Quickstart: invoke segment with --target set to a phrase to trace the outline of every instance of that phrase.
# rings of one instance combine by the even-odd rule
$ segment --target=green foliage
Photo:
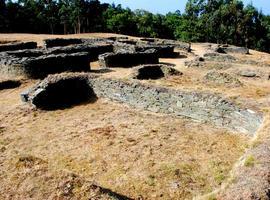
[[[190,42],[204,42],[225,43],[237,45],[269,52],[270,42],[270,16],[265,15],[258,11],[252,4],[245,6],[241,0],[187,0],[185,11],[182,15],[179,11],[165,15],[153,14],[144,10],[137,10],[133,11],[120,5],[100,3],[99,0],[26,0],[11,1],[0,0],[0,32],[25,32],[40,33],[63,34],[90,32],[109,32],[148,37],[155,37],[175,39]]]

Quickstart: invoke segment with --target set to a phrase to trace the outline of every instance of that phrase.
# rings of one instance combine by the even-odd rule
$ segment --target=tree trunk
[[[65,21],[64,23],[64,35],[68,34],[67,33],[67,26]]]
[[[78,29],[77,33],[80,34],[81,32],[81,26],[80,17],[78,17],[78,23],[77,21],[78,25]]]

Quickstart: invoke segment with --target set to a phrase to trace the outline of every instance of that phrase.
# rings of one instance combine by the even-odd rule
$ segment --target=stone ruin
[[[98,55],[108,52],[112,52],[113,48],[111,44],[105,44],[93,43],[91,44],[87,43],[85,44],[77,44],[68,46],[47,48],[26,49],[13,51],[7,51],[0,53],[0,73],[13,76],[23,76],[29,78],[43,78],[50,74],[59,73],[67,71],[77,72],[86,71],[90,71],[90,62],[98,60]],[[57,42],[52,42],[55,40],[49,40],[51,43],[56,44],[61,41],[66,44],[70,43],[70,41],[60,40],[56,39]]]
[[[14,76],[24,76],[28,78],[45,78],[48,74],[59,73],[66,71],[80,72],[81,71],[89,71],[90,67],[89,63],[90,63],[89,55],[87,52],[67,54],[57,54],[41,55],[37,52],[30,52],[30,57],[24,57],[27,52],[17,52],[14,54],[1,54],[5,58],[0,60],[0,72],[3,74],[11,74]]]
[[[133,40],[123,37],[125,38],[108,38],[70,39],[62,39],[58,38],[54,39],[48,39],[44,40],[45,47],[37,48],[37,43],[15,43],[0,45],[0,51],[3,50],[0,54],[0,73],[13,76],[23,76],[27,78],[43,78],[50,74],[59,73],[69,71],[75,72],[90,71],[90,62],[99,60],[101,67],[105,68],[116,67],[132,67],[144,64],[155,64],[159,63],[159,58],[164,57],[175,57],[179,55],[179,53],[174,52],[175,45],[159,44],[161,42],[158,40],[150,44],[142,43],[138,40]]]
[[[61,46],[65,46],[79,44],[83,43],[82,39],[73,39],[75,38],[67,39],[59,38],[55,38],[53,39],[45,39],[44,42],[44,46],[47,48],[57,47]]]
[[[189,52],[191,51],[191,45],[192,44],[179,41],[166,39],[149,38],[148,38],[142,38],[141,40],[142,42],[146,42],[146,44],[159,45],[170,45],[174,46],[174,47],[179,49],[182,50]]]
[[[35,90],[35,98],[32,98],[31,100],[34,105],[38,105],[39,108],[46,110],[51,110],[65,108],[84,102],[95,101],[96,97],[86,78],[84,76],[80,77],[79,76],[75,77],[63,77],[63,79],[58,79],[52,76],[51,76],[41,83],[38,87],[34,89]],[[30,99],[24,95],[22,95],[23,101],[27,101]]]
[[[178,75],[182,75],[182,73],[176,70],[172,67],[167,65],[158,64],[154,65],[152,64],[150,65],[144,65],[133,68],[130,78],[135,79],[142,80],[155,79],[166,78],[170,76]]]
[[[96,61],[98,60],[98,56],[105,53],[114,51],[113,50],[113,46],[110,44],[105,44],[101,43],[103,44],[82,44],[69,46],[63,47],[57,47],[51,48],[46,51],[47,54],[58,54],[62,53],[67,54],[78,53],[83,52],[87,52],[89,56],[89,61]]]
[[[139,108],[158,113],[171,114],[177,116],[187,117],[202,122],[207,122],[231,130],[240,132],[245,134],[254,135],[262,123],[263,118],[260,114],[245,108],[240,107],[229,100],[223,98],[215,94],[200,92],[190,92],[149,85],[145,85],[140,83],[102,78],[87,74],[61,74],[49,76],[33,88],[21,94],[22,100],[29,102],[39,108],[44,109],[49,109],[56,108],[60,105],[68,103],[80,103],[93,98],[105,98],[123,103]]]
[[[229,53],[244,54],[249,54],[249,49],[245,47],[239,47],[231,45],[226,45],[222,44],[224,45],[216,45],[218,46],[212,45],[211,48],[218,53],[222,53],[226,54]]]
[[[159,63],[159,59],[157,54],[157,50],[152,49],[141,52],[137,52],[133,53],[129,52],[113,53],[109,53],[103,54],[99,56],[99,63],[102,68],[107,68],[122,67],[127,68],[143,64],[155,64]]]
[[[221,85],[231,87],[239,87],[243,85],[237,78],[227,73],[223,72],[219,72],[214,70],[207,73],[204,77],[204,81],[207,83],[208,83],[221,86]]]
[[[236,63],[241,64],[254,65],[258,65],[259,63],[253,60],[246,60],[240,59],[232,55],[231,54],[231,53],[236,54],[249,54],[249,49],[245,47],[239,47],[231,45],[226,45],[208,44],[207,47],[206,51],[203,55],[202,57],[195,55],[195,57],[193,60],[185,62],[186,67],[205,67],[207,62],[208,67],[210,62],[214,63],[215,62],[217,66],[217,68],[226,68],[232,64]],[[269,66],[270,65],[264,64],[265,65]],[[260,65],[262,65],[261,62]]]
[[[174,52],[174,50],[175,47],[171,45],[148,45],[142,44],[134,45],[126,43],[117,42],[113,45],[114,47],[114,53],[122,53],[127,52],[131,53],[142,52],[152,49],[155,49],[159,58],[175,58],[180,55],[178,54],[180,53]]]
[[[188,53],[191,49],[189,44],[175,41],[150,38],[144,38],[139,41],[131,40],[127,38],[101,38],[99,39],[52,39],[45,41],[47,48],[37,48],[35,44],[10,44],[0,45],[0,50],[5,49],[0,54],[0,72],[4,74],[23,75],[29,78],[43,78],[49,76],[27,91],[21,93],[21,99],[40,109],[49,110],[61,109],[84,103],[95,102],[99,97],[126,104],[136,108],[158,113],[167,114],[177,117],[185,117],[203,123],[209,123],[219,127],[249,135],[253,137],[262,124],[264,119],[262,114],[257,110],[248,109],[246,105],[241,105],[227,98],[223,98],[218,94],[209,92],[181,90],[147,84],[138,80],[157,79],[174,75],[178,76],[183,74],[169,66],[159,63],[159,57],[172,57],[177,56],[173,49],[178,48]],[[205,53],[202,58],[198,56],[186,65],[202,67],[207,62],[223,63],[221,62],[235,63],[240,61],[227,53],[236,53],[245,54],[249,51],[244,48],[221,45]],[[129,79],[115,79],[105,78],[87,73],[59,73],[69,71],[75,72],[90,71],[90,62],[99,60],[102,68],[125,67],[132,67]],[[209,71],[203,78],[206,83],[229,86],[242,86],[241,82],[235,77],[225,73],[216,71]],[[21,83],[17,81],[0,81],[0,89],[18,87]],[[259,76],[253,71],[240,71],[238,75],[250,78]],[[248,187],[253,189],[259,177],[249,172],[252,178],[251,183]],[[239,182],[240,188],[245,182],[246,178],[242,174],[244,182]],[[264,147],[265,157],[269,154],[266,147]],[[264,159],[266,167],[269,159]]]

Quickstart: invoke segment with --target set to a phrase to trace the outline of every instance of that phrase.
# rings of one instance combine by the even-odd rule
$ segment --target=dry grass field
[[[34,85],[38,81],[30,80],[23,80],[23,84],[18,88],[0,91],[0,199],[89,199],[89,191],[85,188],[87,184],[94,184],[133,199],[189,199],[209,193],[221,187],[222,183],[226,182],[231,175],[231,171],[248,148],[252,147],[257,140],[249,136],[232,132],[218,127],[168,115],[157,114],[137,109],[105,99],[99,99],[93,103],[83,104],[66,109],[51,111],[42,111],[20,101],[20,93]],[[220,94],[240,104],[261,112],[268,116],[270,104],[270,81],[266,78],[270,73],[270,67],[239,64],[235,67],[224,68],[223,72],[234,73],[238,70],[247,68],[260,71],[261,77],[252,79],[243,77],[237,77],[243,83],[243,87],[230,87],[204,83],[203,77],[215,64],[207,68],[188,68],[184,66],[184,62],[193,58],[191,54],[189,58],[161,59],[161,62],[172,64],[185,75],[166,78],[158,80],[144,80],[145,83],[165,86],[183,90],[208,91]],[[63,37],[79,38],[115,36],[111,34],[88,34],[61,36],[20,34],[0,34],[0,41],[37,41],[40,46],[45,38]],[[241,59],[247,59],[270,64],[270,55],[251,50],[251,55],[237,55]],[[132,70],[116,68],[101,76],[122,79],[127,79]],[[192,44],[193,52],[201,56],[205,50],[205,44]],[[268,136],[269,126],[264,126],[258,135],[259,141]],[[102,196],[98,197],[93,194],[90,199],[110,199],[110,197]],[[93,70],[98,69],[98,63],[92,63]]]

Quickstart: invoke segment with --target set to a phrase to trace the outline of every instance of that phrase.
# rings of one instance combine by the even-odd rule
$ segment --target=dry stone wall
[[[156,50],[152,49],[151,49],[144,52],[139,52],[133,53],[129,52],[117,53],[106,53],[99,56],[99,63],[102,68],[106,68],[121,67],[127,68],[143,64],[157,64],[159,61],[158,56]]]
[[[110,99],[110,100],[128,104],[129,105],[138,108],[154,112],[174,115],[177,116],[187,117],[200,122],[206,122],[211,123],[219,127],[223,127],[235,131],[253,136],[262,123],[263,118],[260,114],[248,109],[239,107],[234,103],[215,94],[193,91],[185,91],[170,89],[163,87],[159,87],[151,85],[145,85],[135,81],[126,81],[103,78],[99,78],[85,74],[80,75],[68,75],[71,77],[77,76],[79,78],[87,78],[90,86],[97,97]],[[65,78],[67,76],[59,74],[61,75],[57,75],[51,76],[42,82],[33,89],[27,92],[22,95],[23,99],[34,103],[40,92],[44,91],[50,84],[50,80],[56,80]]]
[[[32,49],[37,48],[37,43],[35,42],[15,42],[17,43],[12,43],[8,44],[0,45],[0,52],[9,51],[13,51],[25,49]]]
[[[44,42],[44,46],[47,48],[55,47],[60,46],[66,46],[70,45],[79,44],[83,43],[82,39],[78,39],[74,38],[68,39],[59,38],[56,38],[52,39],[45,39]]]
[[[143,85],[137,82],[129,83],[117,80],[103,79],[90,79],[93,89],[98,97],[103,97],[131,105],[135,107],[155,112],[187,117],[202,122],[209,122],[218,126],[227,128],[239,132],[253,135],[259,127],[262,122],[262,118],[259,114],[247,109],[241,109],[231,102],[217,95],[200,92],[188,92],[152,86]]]
[[[36,57],[15,57],[6,55],[2,55],[6,59],[0,59],[0,73],[3,74],[17,76],[23,76],[29,78],[43,78],[50,74],[59,73],[67,71],[77,72],[86,71],[90,71],[90,61],[89,54],[85,52],[80,53],[66,54],[60,54],[44,55]]]

